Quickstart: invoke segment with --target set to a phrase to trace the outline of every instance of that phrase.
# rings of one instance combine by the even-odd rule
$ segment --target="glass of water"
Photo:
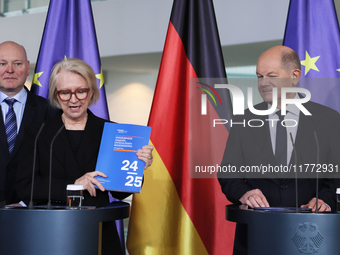
[[[337,196],[337,212],[340,213],[340,188],[337,188],[336,192]]]
[[[67,186],[67,205],[68,209],[74,210],[75,209],[80,209],[82,205],[83,196],[83,192],[84,188],[83,185],[77,184],[70,184],[68,185]]]

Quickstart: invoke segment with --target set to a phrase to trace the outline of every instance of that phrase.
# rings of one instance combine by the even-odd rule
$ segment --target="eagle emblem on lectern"
[[[299,223],[296,229],[295,235],[294,236],[292,240],[295,245],[299,251],[300,253],[307,254],[313,254],[317,253],[319,248],[321,245],[324,238],[322,236],[319,231],[317,224],[308,222],[306,222],[302,224]]]

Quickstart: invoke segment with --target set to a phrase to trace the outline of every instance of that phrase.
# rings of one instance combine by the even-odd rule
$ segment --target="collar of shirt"
[[[21,123],[27,99],[27,92],[25,88],[23,88],[20,92],[16,94],[13,98],[17,100],[17,101],[13,106],[14,111],[16,115],[17,120],[17,124],[18,130],[19,130]],[[9,108],[7,103],[3,101],[9,97],[4,93],[0,91],[0,101],[3,118],[4,123],[5,121],[5,117],[7,113]]]
[[[286,115],[285,120],[287,117],[289,113],[290,115],[290,113],[298,117],[299,117],[300,111],[300,109],[294,104],[290,104],[286,106]],[[276,108],[276,110],[268,116],[270,120],[271,119],[279,119],[276,113],[281,109]],[[299,95],[296,92],[294,99],[300,99]],[[272,105],[268,103],[268,109],[270,109]]]

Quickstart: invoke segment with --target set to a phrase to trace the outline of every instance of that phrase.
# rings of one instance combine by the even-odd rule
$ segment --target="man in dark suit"
[[[274,113],[263,116],[255,115],[247,109],[243,116],[238,116],[233,119],[233,123],[242,123],[244,119],[246,124],[251,119],[261,119],[265,125],[258,127],[252,127],[248,125],[234,125],[231,129],[222,163],[225,166],[235,166],[238,170],[245,166],[286,166],[290,164],[294,165],[295,159],[293,148],[290,138],[291,133],[295,144],[297,157],[297,165],[312,164],[317,163],[317,147],[314,132],[317,134],[320,151],[319,158],[319,164],[331,164],[335,167],[339,165],[340,145],[340,115],[335,111],[329,108],[312,102],[308,102],[302,105],[312,114],[307,116],[294,105],[287,105],[287,113],[284,119],[292,119],[296,123],[295,127],[284,128],[284,140],[278,140],[280,132],[277,126],[281,124],[283,120],[276,113],[281,110],[281,87],[296,87],[301,75],[301,67],[299,58],[295,51],[285,46],[276,46],[264,52],[260,57],[257,64],[258,88],[264,101],[253,108],[260,110],[270,109],[273,102],[272,90],[277,87],[277,108]],[[229,179],[226,173],[219,173],[218,177],[223,192],[231,203],[241,203],[253,207],[295,207],[295,182],[294,175],[278,174],[273,179],[266,176],[258,178],[250,178],[246,174],[243,178]],[[300,207],[316,209],[316,180],[304,178],[301,173],[298,180],[298,202]],[[319,194],[318,207],[319,211],[327,211],[336,210],[335,189],[334,180],[324,178],[319,180]],[[247,254],[247,231],[245,225],[238,224],[236,229],[234,249],[234,254]],[[291,99],[299,99],[299,95],[295,93],[287,93],[286,98]],[[283,148],[279,149],[282,144]],[[280,149],[283,153],[279,153]]]
[[[49,115],[53,114],[53,110],[49,106],[49,101],[32,93],[24,86],[26,79],[29,74],[29,62],[24,47],[14,42],[7,41],[0,44],[0,135],[0,207],[9,204],[18,203],[19,199],[15,191],[16,172],[19,159],[21,152],[20,148],[23,140],[24,130],[26,126],[32,123],[46,119]],[[13,128],[14,135],[8,139],[8,131]],[[13,100],[13,104],[7,103]],[[11,111],[15,113],[11,115]]]

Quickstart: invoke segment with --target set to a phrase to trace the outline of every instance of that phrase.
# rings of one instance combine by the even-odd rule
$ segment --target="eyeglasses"
[[[85,100],[88,96],[88,92],[91,90],[88,88],[80,88],[73,92],[70,90],[61,90],[56,92],[58,96],[61,101],[65,101],[65,102],[70,100],[73,94],[74,94],[77,99],[80,100]]]

